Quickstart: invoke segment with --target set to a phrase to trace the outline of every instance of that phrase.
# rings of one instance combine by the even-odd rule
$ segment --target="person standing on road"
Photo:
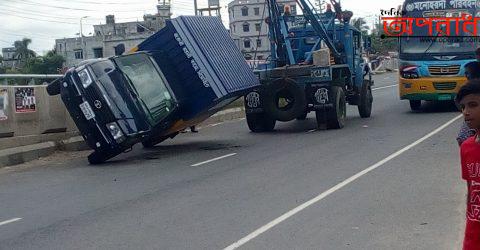
[[[468,80],[480,79],[480,48],[477,48],[475,52],[476,60],[465,65],[465,74]],[[459,146],[466,140],[475,134],[475,131],[469,128],[466,123],[464,123],[461,128],[458,134],[457,139]]]
[[[467,192],[466,225],[463,247],[464,250],[480,249],[480,137],[479,133],[480,125],[480,80],[471,80],[459,90],[456,99],[460,105],[464,119],[469,128],[476,130],[476,135],[468,138],[460,147],[461,163],[462,177],[467,183]]]

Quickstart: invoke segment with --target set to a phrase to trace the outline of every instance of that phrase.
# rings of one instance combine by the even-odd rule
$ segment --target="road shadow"
[[[410,110],[405,113],[408,113],[414,114],[433,113],[460,113],[460,112],[453,101],[423,101],[422,104],[421,109],[417,111],[412,111]]]

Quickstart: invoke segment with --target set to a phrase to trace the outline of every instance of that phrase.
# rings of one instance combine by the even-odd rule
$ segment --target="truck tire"
[[[359,114],[361,118],[367,118],[371,116],[373,100],[373,96],[370,83],[366,81],[365,81],[362,86],[360,92],[359,102],[358,107]]]
[[[421,100],[409,100],[411,110],[414,111],[419,111],[421,108]]]
[[[304,113],[307,103],[304,90],[297,84],[294,80],[286,78],[287,79],[280,79],[267,86],[264,106],[266,113],[270,115],[273,119],[284,122],[293,120],[300,116]],[[286,102],[286,106],[281,106],[280,101],[283,100]]]
[[[47,93],[51,96],[59,95],[61,91],[61,81],[57,79],[58,80],[56,80],[52,82],[46,87]]]
[[[344,127],[346,118],[346,99],[345,94],[342,87],[334,86],[331,89],[331,102],[334,106],[331,108],[329,108],[324,111],[317,110],[316,113],[317,124],[320,129],[324,123],[327,129],[340,129]]]
[[[122,152],[120,151],[107,152],[99,151],[94,151],[88,156],[88,160],[91,165],[96,165],[101,164],[110,159],[116,156]]]
[[[254,133],[266,132],[270,132],[273,131],[276,123],[276,120],[272,118],[263,113],[256,113],[254,114],[246,114],[246,116],[247,124],[250,130]]]

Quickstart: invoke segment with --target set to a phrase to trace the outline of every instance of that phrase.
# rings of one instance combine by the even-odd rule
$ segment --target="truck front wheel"
[[[270,117],[263,113],[255,113],[253,114],[246,114],[246,116],[247,124],[250,130],[255,133],[264,132],[268,132],[273,131],[276,123],[276,120]]]
[[[108,160],[116,156],[122,152],[120,151],[105,152],[103,151],[94,151],[88,156],[88,160],[91,165],[95,165],[103,163]]]
[[[333,106],[324,111],[322,110],[317,110],[316,113],[317,124],[320,129],[325,122],[326,124],[326,129],[340,129],[344,127],[346,118],[346,98],[342,87],[334,86],[331,89],[331,102]]]

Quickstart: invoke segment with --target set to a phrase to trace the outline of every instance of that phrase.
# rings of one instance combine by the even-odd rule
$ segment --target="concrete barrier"
[[[74,123],[71,119],[61,100],[60,96],[49,96],[44,85],[36,86],[0,86],[0,106],[0,124],[0,150],[3,149],[22,146],[49,141],[56,141],[63,140],[78,135],[77,129]],[[5,96],[3,90],[7,89],[7,102],[5,102]]]
[[[49,96],[45,87],[39,87],[37,93],[38,106],[39,120],[39,133],[43,134],[52,133],[67,132],[67,127],[66,114],[67,112],[63,103],[61,99],[60,95],[54,96]]]

